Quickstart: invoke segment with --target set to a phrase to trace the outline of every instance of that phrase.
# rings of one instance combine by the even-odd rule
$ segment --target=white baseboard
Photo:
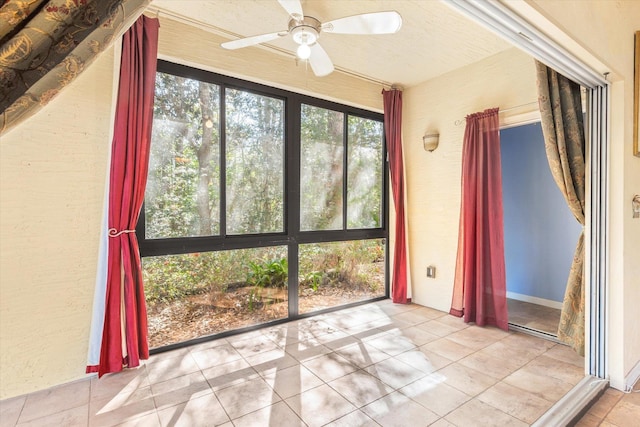
[[[623,391],[630,391],[636,383],[640,378],[640,361],[638,361],[634,367],[625,378],[625,390]]]
[[[527,302],[557,309],[562,309],[562,302],[560,302],[531,296],[508,291],[507,290],[506,297],[512,299]]]

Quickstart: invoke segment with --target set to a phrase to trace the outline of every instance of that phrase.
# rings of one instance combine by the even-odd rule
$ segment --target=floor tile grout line
[[[15,426],[17,425],[25,422],[30,423],[36,422],[40,420],[60,414],[64,412],[79,408],[86,405],[87,407],[87,416],[89,416],[90,409],[89,407],[89,403],[79,405],[67,408],[51,413],[21,422],[20,419],[22,412],[21,413],[18,417],[14,425]]]
[[[341,416],[334,420],[328,422],[322,425],[322,427],[325,427],[334,422],[341,419],[346,417],[356,412],[360,411],[378,426],[380,426],[380,424],[378,423],[370,417],[359,408],[356,409],[346,414]]]
[[[487,404],[493,407],[495,407],[490,404],[479,399],[479,397],[493,387],[500,383],[504,382],[505,379],[514,373],[526,366],[527,362],[503,377],[498,379],[495,383],[476,395],[471,399],[477,399],[483,403]],[[454,362],[455,363],[461,362],[463,360],[474,355],[475,354],[481,352],[482,348]],[[499,408],[495,408],[504,413],[506,412]],[[473,369],[465,365],[466,368]],[[507,413],[507,415],[512,416],[512,415]],[[497,378],[492,376],[493,379]],[[513,417],[516,418],[518,417]],[[523,421],[525,420],[520,420]]]
[[[48,414],[27,420],[23,422],[31,422],[39,420],[43,418],[52,416],[57,415],[63,412],[74,409],[84,406],[84,404],[78,404],[74,406],[65,407],[67,408],[57,410]],[[28,396],[30,396],[39,393],[45,390],[41,390],[39,391],[27,394],[24,402],[21,409],[20,414],[16,422],[16,425],[21,423],[20,420],[24,412],[24,408],[26,404]],[[87,411],[89,411],[90,400],[88,400],[86,404],[88,408]],[[87,398],[90,399],[90,396]],[[47,390],[49,389],[44,389]]]
[[[227,417],[230,423],[231,422],[231,418],[228,413],[227,410],[222,403],[219,398],[219,397],[209,381],[209,380],[204,373],[204,370],[201,369],[201,374],[207,383],[213,395]],[[161,419],[160,421],[160,425],[162,425]],[[155,402],[154,400],[154,404],[155,406]]]
[[[304,422],[300,415],[296,413],[296,412],[286,400],[280,396],[281,398],[281,402],[283,402],[296,416],[306,427],[308,424]],[[322,382],[324,383],[305,391],[308,391],[316,388],[326,383]],[[286,399],[299,395],[301,396],[303,392],[300,393],[296,395],[292,396]]]
[[[529,422],[511,414],[505,411],[501,408],[494,405],[488,402],[483,401],[479,399],[478,400],[478,401],[495,409],[498,410],[504,414],[505,414],[526,424],[526,425],[530,425],[533,424]],[[477,398],[480,396],[476,397]]]
[[[26,404],[27,399],[27,395],[24,395],[24,399],[21,406],[20,405],[20,410],[18,416],[15,421],[14,426],[18,424],[22,415],[22,413]]]
[[[417,404],[432,412],[438,416],[439,417],[438,419],[442,419],[456,410],[460,407],[468,402],[477,398],[477,396],[470,396],[463,392],[462,392],[468,399],[464,401],[464,402],[452,409],[444,415],[441,415],[436,413],[432,410],[410,396],[409,396],[404,393],[399,389],[397,391]],[[451,385],[448,386],[452,387]],[[436,421],[433,422],[437,422],[437,420]]]
[[[623,398],[625,394],[621,394],[618,398],[611,406],[600,420],[599,425],[603,423],[611,412],[620,402]],[[612,422],[611,424],[615,426]],[[597,401],[593,403],[597,403]],[[602,398],[602,397],[603,396],[599,397]]]
[[[525,389],[517,385],[506,383],[505,380],[509,378],[509,377],[517,372],[523,370],[526,365],[521,367],[512,373],[508,375],[503,379],[501,381],[510,386],[518,389],[521,391],[527,392],[535,395],[541,398],[542,399],[549,401],[549,400],[535,393],[530,390]],[[539,375],[543,377],[551,378],[569,386],[567,390],[567,392],[573,387],[571,384],[564,381],[560,379],[554,377],[550,377],[545,375]],[[556,401],[551,401],[552,406],[555,402]]]
[[[392,388],[392,391],[380,396],[372,401],[360,406],[355,402],[352,401],[329,383],[326,383],[330,388],[336,392],[346,400],[357,408],[355,410],[359,410],[368,405],[390,394],[399,390],[389,385],[380,379],[369,373],[363,369],[358,370],[344,376],[330,382],[333,382],[348,375],[352,374],[356,372],[361,371],[372,376],[374,378],[382,383],[386,386]]]
[[[255,410],[249,413],[253,413],[264,409],[264,408],[272,406],[280,402],[284,402],[285,405],[291,409],[291,410],[301,422],[306,425],[300,417],[290,406],[286,401],[270,384],[266,382],[263,376],[255,368],[255,366],[250,364],[246,357],[240,354],[241,357],[258,376],[261,380],[265,382],[271,389],[274,394],[280,399],[279,401],[266,406]],[[301,362],[292,355],[287,352],[285,348],[280,346],[279,343],[274,340],[272,340],[276,345],[279,349],[283,351],[285,355],[288,355],[293,358],[297,362],[297,366],[303,366]],[[234,419],[230,416],[220,401],[215,391],[213,392],[220,403],[232,424]],[[235,418],[235,420],[249,414],[245,414]],[[292,344],[300,343],[303,341],[298,341]],[[319,387],[320,386],[315,386],[317,387],[312,387],[312,389]],[[320,380],[325,384],[326,384],[321,378]],[[271,339],[270,337],[266,336],[266,338]],[[233,385],[230,386],[225,388],[233,387]],[[303,393],[299,393],[300,395]]]
[[[432,321],[438,321],[441,317],[445,317],[445,315],[435,318],[425,318],[424,320],[414,323],[401,323],[394,325],[394,321],[396,317],[406,313],[410,313],[416,310],[417,306],[411,308],[413,309],[401,310],[396,312],[390,315],[386,313],[384,315],[389,317],[391,322],[386,325],[389,328],[386,330],[381,330],[383,335],[389,334],[393,330],[397,330],[401,333],[397,335],[395,334],[392,336],[404,336],[402,331],[409,328],[420,326]],[[429,372],[431,373],[421,372],[424,374],[421,377],[416,379],[408,384],[404,385],[405,386],[412,384],[417,381],[438,371],[452,364],[457,363],[472,355],[477,353],[485,349],[489,346],[493,344],[503,340],[514,334],[509,334],[492,341],[491,343],[486,346],[480,348],[474,349],[465,345],[452,340],[458,344],[463,346],[474,350],[473,352],[466,356],[441,367],[437,371]],[[282,345],[270,336],[265,335],[267,334],[262,334],[265,338],[274,343],[276,348],[283,351],[283,354],[292,357],[297,364],[293,366],[304,366],[304,362],[296,358],[290,353],[286,349],[284,344]],[[415,351],[420,351],[421,346],[417,346],[418,348],[407,349],[397,354],[390,354],[381,349],[377,349],[387,354],[389,358],[395,358],[400,355],[408,352]],[[213,394],[215,395],[218,402],[222,407],[222,404],[219,399],[217,393],[214,391],[212,386],[204,375],[204,369],[198,366],[199,371],[204,378],[207,382],[207,385]],[[359,406],[353,402],[352,402],[343,395],[333,388],[330,384],[325,381],[321,379],[323,385],[327,385],[352,404],[357,408],[353,412],[360,410],[364,406]],[[352,337],[358,342],[363,342],[361,339],[346,331],[332,324],[330,324],[332,328],[338,331],[345,333],[347,336]],[[87,405],[88,407],[88,414],[90,418],[90,402],[92,401],[93,389],[93,384],[90,383],[89,402]],[[469,329],[469,325],[451,332],[448,335],[440,336],[435,340],[440,339],[464,330]],[[356,372],[361,371],[369,373],[365,369],[369,366],[373,365],[374,363],[370,365],[362,367],[353,364],[349,361],[356,369],[355,373]],[[336,354],[340,357],[339,350],[345,347],[329,348],[331,351],[325,354]],[[155,398],[153,401],[154,412],[156,413],[156,417],[159,423],[160,422],[160,418],[158,407],[157,409]],[[517,371],[523,368],[540,356],[539,355],[526,362],[512,373]],[[308,340],[304,340],[296,341],[301,343],[310,345],[310,347],[319,346],[319,344],[313,343],[309,344]],[[285,399],[284,399],[267,383],[275,394],[280,398],[280,401],[284,401],[286,405],[290,408],[288,404]],[[258,372],[254,366],[249,365],[256,374],[264,381],[264,376]],[[397,388],[385,383],[381,379],[374,376],[377,379],[381,381],[395,391],[399,391],[401,387]],[[18,417],[18,421],[23,411],[26,404],[26,396],[20,410],[20,414]],[[240,355],[240,359],[247,363],[248,363],[247,356],[243,355],[242,353],[238,352]],[[322,336],[329,335],[330,333],[318,335],[312,335],[309,339],[316,338]],[[557,361],[565,363],[569,363],[564,360],[549,356]],[[541,355],[545,354],[555,346],[553,346],[545,350]],[[499,380],[498,382],[503,382],[510,374]],[[311,360],[324,355],[318,355],[306,360]],[[471,396],[470,399],[475,399],[484,391],[475,396]],[[442,416],[439,416],[437,421],[444,418],[446,415]],[[341,378],[349,374],[345,374],[333,380]],[[408,398],[417,403],[420,404],[420,403],[407,396]],[[388,395],[388,393],[378,398],[378,399],[382,398]],[[235,351],[238,351],[237,348],[231,345]],[[226,416],[230,419],[225,409],[224,408]],[[473,370],[475,369],[465,366],[468,369]],[[371,326],[375,329],[377,329],[380,327]],[[446,323],[440,322],[447,326],[450,326]],[[608,410],[607,415],[611,412],[611,409]],[[397,319],[400,322],[404,322],[403,320]],[[360,324],[369,322],[359,322]],[[620,399],[615,403],[619,403]],[[457,387],[451,386],[455,389]],[[459,390],[462,391],[464,394],[464,390]],[[189,355],[191,352],[189,349]],[[67,409],[73,409],[72,407]],[[499,410],[501,408],[496,408]],[[353,343],[354,345],[357,343]],[[168,379],[164,381],[168,381]],[[273,406],[273,404],[269,406]],[[324,321],[325,319],[321,320]]]

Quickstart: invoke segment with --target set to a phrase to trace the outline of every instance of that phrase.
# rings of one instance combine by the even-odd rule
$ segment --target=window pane
[[[145,199],[145,235],[146,239],[215,235],[219,234],[220,203],[219,164],[220,153],[219,138],[219,86],[168,74],[157,73],[154,109],[154,116],[148,176]]]
[[[287,248],[283,246],[151,257],[143,257],[143,275],[148,313],[149,339],[152,348],[288,317],[287,289]]]
[[[321,230],[334,230],[343,228],[343,158],[344,148],[343,135],[344,113],[311,106],[303,104],[301,108],[300,187],[300,229],[304,231]]]
[[[226,229],[228,234],[279,232],[284,230],[283,182],[284,172],[284,101],[239,90],[227,89],[226,94],[226,199],[227,222]]]
[[[381,219],[383,214],[382,205],[383,178],[382,174],[383,160],[383,124],[378,121],[349,116],[348,123],[347,213],[347,229],[381,228]]]
[[[373,240],[366,240],[305,244],[299,245],[299,313],[305,313],[378,297],[385,295],[385,243],[383,238]]]

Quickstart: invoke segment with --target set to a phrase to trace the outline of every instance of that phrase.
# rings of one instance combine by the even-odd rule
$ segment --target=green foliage
[[[334,242],[300,245],[299,261],[300,283],[309,287],[316,292],[320,286],[346,287],[378,290],[382,286],[376,265],[384,261],[384,245],[381,240],[360,240],[356,241]]]
[[[284,100],[233,89],[227,89],[225,101],[226,113],[225,119],[226,137],[226,151],[224,160],[226,165],[227,231],[233,234],[258,233],[283,231],[284,225]]]
[[[287,286],[288,270],[288,262],[286,258],[281,258],[281,259],[260,263],[250,262],[249,265],[251,270],[247,277],[247,283],[260,287],[275,287],[282,288]]]
[[[248,309],[250,312],[254,311],[256,305],[257,306],[260,302],[260,297],[256,289],[252,289],[247,296],[247,305]]]
[[[254,310],[261,299],[260,288],[287,288],[288,264],[286,256],[286,247],[267,247],[262,248],[200,253],[143,258],[143,277],[147,303],[151,305],[177,300],[190,296],[212,291],[226,292],[229,286],[254,286],[253,295],[248,296],[248,302]],[[381,240],[361,240],[355,241],[300,245],[299,262],[300,285],[317,292],[321,286],[346,287],[369,289],[375,292],[381,290],[384,285],[381,267],[384,257],[384,245]]]
[[[323,273],[316,271],[311,271],[303,276],[300,284],[309,286],[315,293],[318,290],[323,278]]]
[[[380,122],[353,116],[349,116],[348,125],[348,137],[349,143],[348,148],[347,209],[347,226],[350,229],[381,227],[382,205],[382,168],[371,166],[383,164],[383,128]]]
[[[219,86],[158,72],[156,78],[154,109],[154,118],[148,178],[145,198],[146,238],[178,237],[219,234],[219,124],[209,127],[207,123],[213,124],[219,114]]]
[[[147,188],[145,199],[146,238],[162,238],[217,235],[221,233],[220,218],[225,215],[228,234],[279,232],[284,229],[284,175],[285,143],[284,100],[231,88],[226,88],[224,99],[219,85],[159,72],[156,77],[153,130]],[[334,230],[343,228],[343,205],[347,204],[347,229],[379,227],[381,223],[383,130],[381,122],[304,104],[301,108],[300,150],[301,160],[301,230]],[[224,162],[225,178],[226,212],[221,212],[221,166]],[[348,147],[347,160],[348,164],[344,165],[345,141]],[[224,136],[226,151],[221,153],[221,140]],[[342,199],[346,177],[347,200]],[[349,175],[344,177],[345,165]]]
[[[196,253],[143,258],[143,278],[147,303],[152,305],[159,303],[168,302],[213,290],[224,292],[230,284],[244,283],[251,269],[250,264],[262,260],[281,259],[286,252],[286,247],[267,247],[249,249],[225,251]]]
[[[343,200],[345,135],[344,130],[345,115],[343,113],[303,104],[301,110],[301,129],[300,152],[301,161],[300,222],[300,230],[335,230],[343,228],[343,205],[347,204],[347,228],[354,229],[380,227],[382,212],[383,155],[383,130],[382,123],[372,120],[349,115],[348,120],[347,148],[347,168],[348,174],[346,178],[347,200]]]
[[[220,202],[221,163],[224,162],[226,170],[226,213],[227,233],[234,234],[283,231],[284,209],[284,102],[280,99],[254,94],[243,90],[227,89],[224,100],[226,115],[220,116],[220,89],[217,85],[164,73],[157,73],[154,107],[154,119],[148,180],[145,200],[146,238],[204,236],[220,234]],[[225,124],[226,152],[221,154],[221,125]]]

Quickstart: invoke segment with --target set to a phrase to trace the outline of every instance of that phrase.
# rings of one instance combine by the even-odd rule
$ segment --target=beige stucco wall
[[[632,156],[633,96],[633,48],[634,32],[640,30],[640,2],[636,0],[603,1],[599,0],[527,0],[531,5],[547,17],[586,50],[598,58],[613,71],[611,125],[611,183],[611,227],[609,235],[611,248],[609,327],[609,367],[612,386],[623,389],[625,380],[634,368],[637,376],[640,365],[640,332],[637,305],[640,298],[640,219],[632,219],[631,201],[634,194],[640,194],[640,158]]]
[[[537,93],[535,83],[535,68],[533,58],[514,48],[406,90],[404,96],[403,134],[407,176],[407,193],[411,270],[414,302],[445,311],[450,310],[456,258],[460,202],[461,156],[466,115],[493,107],[508,108],[528,104],[522,108],[508,111],[500,115],[501,120],[537,109]],[[440,134],[439,146],[434,152],[428,152],[423,149],[422,136],[435,131]],[[437,266],[436,279],[426,278],[427,265]]]
[[[114,54],[112,49],[103,54],[75,81],[46,107],[29,119],[0,138],[0,399],[84,377],[97,261],[99,235],[108,155],[114,61]]]

